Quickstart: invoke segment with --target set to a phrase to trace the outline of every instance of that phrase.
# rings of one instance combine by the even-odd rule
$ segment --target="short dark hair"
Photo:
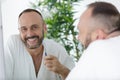
[[[107,29],[109,30],[109,33],[117,30],[118,31],[119,30],[120,32],[120,14],[116,7],[112,4],[107,2],[95,2],[90,4],[89,3],[88,8],[92,8],[92,12],[91,16],[95,18],[96,16],[97,19],[101,19],[102,23],[107,25]]]
[[[42,18],[43,19],[42,15],[39,11],[34,9],[29,8],[24,10],[19,14],[19,19],[20,17],[23,13],[30,12],[35,12],[39,14]]]
[[[92,15],[102,14],[105,15],[118,15],[119,13],[119,12],[115,6],[110,3],[104,2],[95,2],[90,4],[89,3],[88,7],[93,7]]]

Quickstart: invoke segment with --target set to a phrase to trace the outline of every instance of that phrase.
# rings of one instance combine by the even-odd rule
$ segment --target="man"
[[[31,9],[27,9],[23,11],[19,16],[18,23],[19,21],[19,29],[20,33],[19,37],[18,35],[11,36],[11,37],[8,41],[5,52],[5,56],[6,74],[7,80],[46,80],[61,80],[65,79],[69,72],[73,67],[74,65],[73,61],[68,55],[63,47],[57,43],[56,43],[52,40],[44,39],[44,34],[46,31],[46,26],[43,20],[42,16],[37,10]]]
[[[89,4],[89,5],[85,12],[81,15],[80,20],[78,26],[79,33],[78,37],[79,41],[83,44],[85,49],[86,49],[83,54],[76,66],[70,73],[66,79],[67,80],[120,80],[120,42],[120,15],[118,11],[115,6],[109,3],[105,2],[96,2]]]

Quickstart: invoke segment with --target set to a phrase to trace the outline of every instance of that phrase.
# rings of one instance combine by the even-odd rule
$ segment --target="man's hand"
[[[61,64],[55,56],[51,55],[47,55],[46,57],[45,55],[44,63],[48,69],[49,70],[61,75],[63,79],[65,79],[70,71],[68,68]]]

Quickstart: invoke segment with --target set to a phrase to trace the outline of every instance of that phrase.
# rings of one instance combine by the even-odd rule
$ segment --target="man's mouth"
[[[36,39],[36,38],[39,39],[39,37],[37,36],[31,36],[33,37],[29,37],[25,38],[25,41],[29,40],[32,41]]]
[[[38,36],[34,36],[32,37],[28,37],[25,39],[28,44],[31,45],[29,44],[33,45],[36,44],[38,40]]]
[[[33,42],[38,38],[30,38],[26,40],[29,40],[27,41]]]

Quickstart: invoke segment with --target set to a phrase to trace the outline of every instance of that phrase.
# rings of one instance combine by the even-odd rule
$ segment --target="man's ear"
[[[102,29],[99,29],[97,30],[93,32],[92,32],[91,36],[92,40],[96,40],[105,39],[107,35]]]
[[[45,23],[44,24],[44,34],[48,33],[47,32],[47,27]]]

